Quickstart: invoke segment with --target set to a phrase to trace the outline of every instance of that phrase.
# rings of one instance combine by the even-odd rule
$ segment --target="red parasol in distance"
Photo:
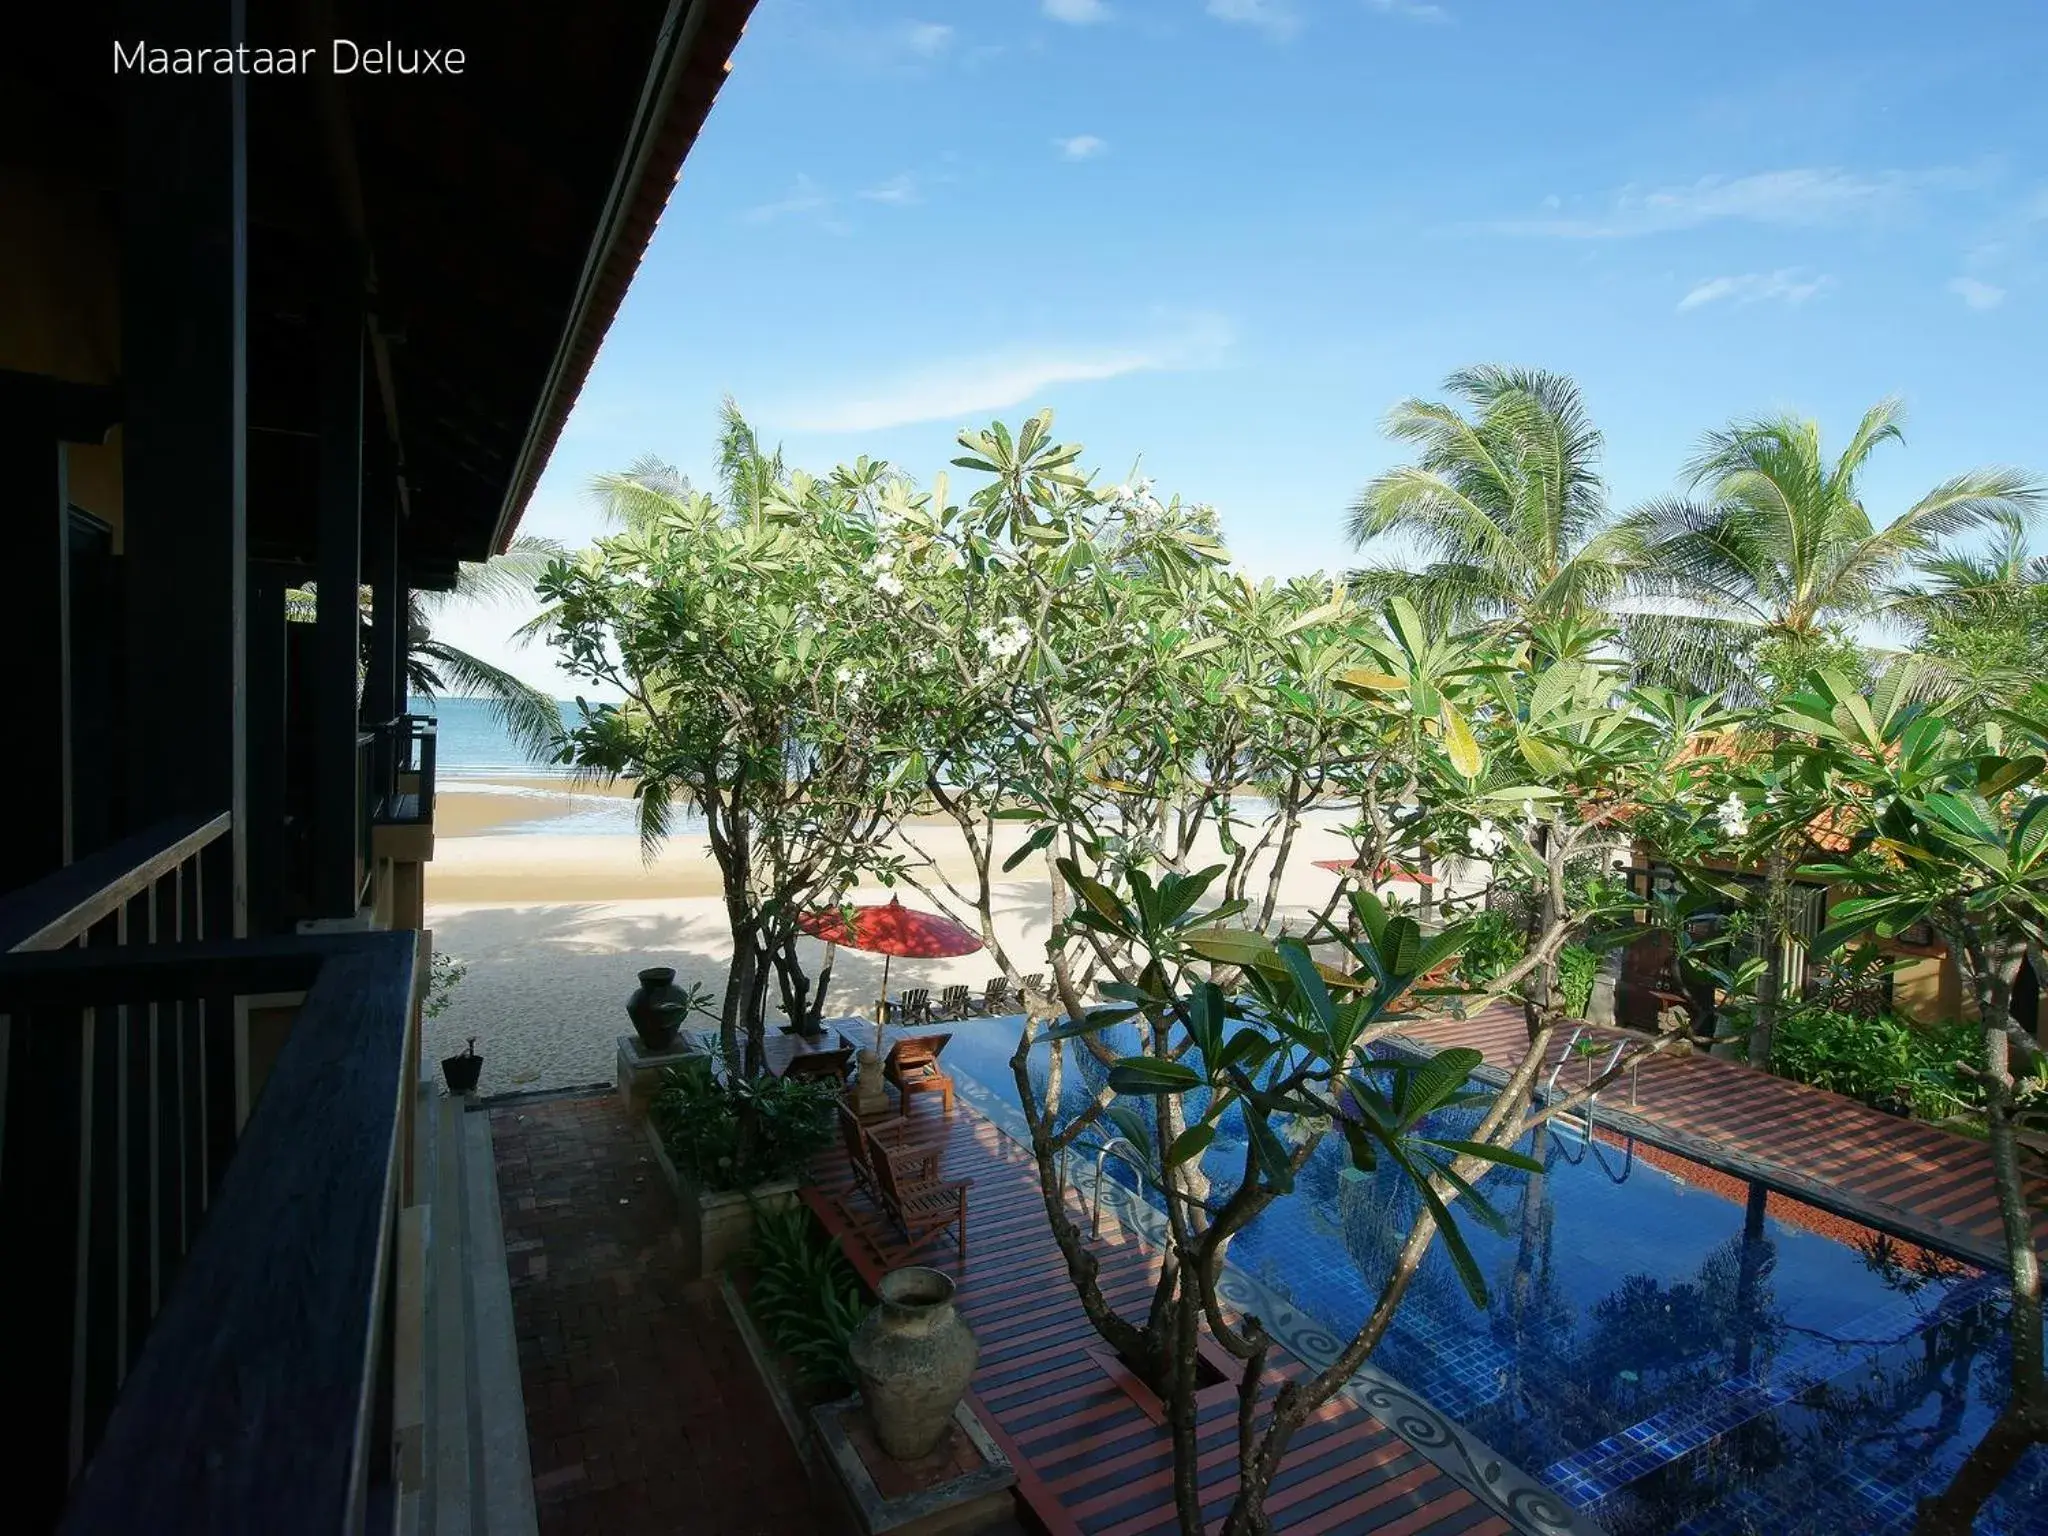
[[[797,928],[832,945],[885,955],[881,997],[886,1005],[889,963],[893,957],[938,958],[962,956],[982,949],[982,937],[944,915],[904,907],[895,896],[888,903],[819,910],[799,915]],[[880,1052],[882,1026],[878,1011],[876,1050]]]

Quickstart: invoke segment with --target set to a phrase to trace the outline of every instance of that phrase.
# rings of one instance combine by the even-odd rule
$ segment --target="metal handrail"
[[[1095,1175],[1092,1191],[1091,1236],[1099,1236],[1100,1225],[1101,1198],[1106,1160],[1113,1156],[1120,1158],[1137,1173],[1141,1190],[1145,1171],[1140,1150],[1127,1138],[1119,1135],[1107,1138],[1097,1150],[1095,1162]],[[1120,1152],[1119,1147],[1129,1150]]]

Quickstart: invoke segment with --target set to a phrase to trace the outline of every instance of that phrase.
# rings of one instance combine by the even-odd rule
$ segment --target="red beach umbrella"
[[[973,931],[943,915],[904,907],[896,896],[887,903],[818,910],[798,915],[797,928],[832,945],[885,955],[881,996],[886,1004],[889,963],[892,958],[946,958],[970,954],[983,948],[983,939]],[[877,1051],[881,1044],[881,1021],[877,1020]]]
[[[1437,882],[1435,876],[1389,862],[1383,862],[1374,875],[1374,884],[1390,880],[1403,881],[1432,887]],[[1340,874],[1357,874],[1361,867],[1356,860],[1329,859],[1312,861],[1315,866]]]

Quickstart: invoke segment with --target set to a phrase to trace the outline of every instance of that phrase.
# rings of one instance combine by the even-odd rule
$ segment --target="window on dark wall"
[[[114,552],[111,526],[73,506],[68,515],[67,552],[69,583],[68,640],[70,659],[67,700],[70,742],[72,858],[77,859],[110,845],[124,823],[117,723],[122,717],[117,646],[122,630],[121,562]]]

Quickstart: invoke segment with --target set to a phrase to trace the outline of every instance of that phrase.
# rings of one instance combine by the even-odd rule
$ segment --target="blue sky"
[[[1733,416],[1787,408],[1817,417],[1835,440],[1882,394],[1908,399],[1907,445],[1886,451],[1867,481],[1874,514],[1887,516],[1932,482],[1979,463],[2048,467],[2040,385],[2048,294],[2048,12],[2033,4],[1911,4],[1888,0],[953,0],[763,0],[523,526],[577,543],[597,530],[584,490],[592,475],[653,451],[694,472],[707,462],[717,400],[727,392],[799,463],[821,470],[864,451],[925,477],[946,463],[958,427],[1053,406],[1059,433],[1114,479],[1141,457],[1162,488],[1217,505],[1234,554],[1257,575],[1343,566],[1343,509],[1365,480],[1402,456],[1379,432],[1386,408],[1472,361],[1519,362],[1574,374],[1607,438],[1606,470],[1618,504],[1665,492],[1698,433]],[[516,615],[448,614],[443,633],[548,682],[546,658],[501,641]]]

